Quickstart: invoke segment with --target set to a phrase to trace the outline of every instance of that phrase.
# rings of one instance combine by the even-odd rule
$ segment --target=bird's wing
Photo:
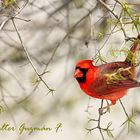
[[[101,64],[103,65],[98,66],[101,71],[101,72],[106,73],[110,73],[115,71],[119,69],[120,68],[126,68],[130,66],[130,64],[129,63],[120,61],[121,62],[113,62],[105,64]]]
[[[129,79],[133,79],[135,76],[135,69],[136,67],[129,64],[130,63],[124,62],[114,62],[105,64],[99,66],[100,72],[100,76],[104,75],[113,76],[113,75],[117,76],[121,75],[119,76],[123,75],[121,76],[126,77]]]
[[[123,62],[117,62],[115,63],[110,63],[103,65],[99,66],[100,71],[96,79],[91,85],[89,88],[89,90],[93,91],[98,95],[104,95],[109,94],[120,91],[121,90],[125,90],[133,87],[137,87],[140,86],[140,83],[133,79],[134,75],[132,69],[127,63]]]

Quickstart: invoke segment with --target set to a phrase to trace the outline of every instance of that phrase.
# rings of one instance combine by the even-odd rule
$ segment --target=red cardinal
[[[117,100],[118,100],[126,94],[128,89],[136,87],[140,87],[140,82],[136,81],[135,77],[136,59],[135,60],[136,55],[136,51],[139,45],[138,44],[139,38],[140,40],[140,34],[137,38],[137,40],[131,48],[125,60],[126,61],[121,61],[108,63],[97,66],[94,66],[93,63],[95,61],[91,60],[82,60],[77,63],[75,71],[74,76],[78,82],[82,90],[88,95],[95,98],[110,100],[111,102],[111,104],[105,107],[104,108],[104,109],[110,106],[115,104]]]

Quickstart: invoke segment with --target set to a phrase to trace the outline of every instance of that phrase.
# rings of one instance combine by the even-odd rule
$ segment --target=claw
[[[116,102],[114,102],[112,101],[112,103],[107,105],[108,105],[102,108],[99,108],[99,114],[102,115],[110,111],[110,106],[114,105]],[[105,109],[106,109],[106,110]],[[105,110],[105,111],[104,110]]]
[[[103,115],[108,112],[109,108],[99,108],[99,113],[100,115]],[[106,110],[105,109],[106,109]],[[105,110],[105,111],[104,111]]]

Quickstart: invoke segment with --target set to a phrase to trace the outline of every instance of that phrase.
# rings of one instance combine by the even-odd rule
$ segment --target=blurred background
[[[96,66],[108,62],[123,60],[127,54],[123,53],[130,48],[133,43],[131,39],[139,34],[140,22],[140,1],[138,0],[82,0],[1,0],[0,3],[0,137],[5,140],[37,140],[39,139],[44,140],[48,139],[57,140],[59,139],[64,140],[86,140],[84,139],[93,140],[107,139],[124,140],[140,140],[140,89],[131,89],[128,93],[122,100],[126,110],[130,117],[128,121],[121,104],[118,102],[115,106],[111,107],[110,112],[103,115],[100,122],[101,127],[109,129],[103,131],[104,139],[101,135],[98,129],[89,131],[85,128],[93,128],[97,126],[97,120],[99,115],[98,110],[101,105],[101,100],[90,98],[81,91],[77,82],[73,77],[76,61],[83,59],[93,59]],[[36,131],[29,135],[27,131],[19,135],[18,129],[24,122],[27,127],[43,127],[44,125],[53,129],[50,131]],[[7,123],[11,126],[15,127],[16,131],[10,131],[2,130],[2,124]],[[56,132],[56,126],[62,123],[62,127]],[[140,69],[138,66],[137,71],[137,79],[139,79]],[[139,52],[137,52],[137,59],[139,60]],[[122,125],[125,121],[127,122]]]

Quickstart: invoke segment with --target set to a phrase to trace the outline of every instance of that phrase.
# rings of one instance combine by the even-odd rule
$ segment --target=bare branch
[[[117,17],[119,16],[113,11],[115,9],[112,10],[106,3],[101,0],[96,0],[107,9],[118,21],[120,23],[121,29],[124,35],[125,39],[127,39],[127,37],[125,29],[123,24],[122,21],[121,17]]]
[[[22,46],[24,50],[28,60],[29,60],[29,62],[37,75],[39,78],[48,89],[49,90],[48,94],[49,92],[53,93],[54,90],[49,87],[48,85],[43,79],[38,72],[32,61],[30,56],[27,50],[27,49],[23,44],[22,38],[21,37],[16,26],[13,18],[12,17],[12,22],[16,32],[19,38],[21,45]]]

